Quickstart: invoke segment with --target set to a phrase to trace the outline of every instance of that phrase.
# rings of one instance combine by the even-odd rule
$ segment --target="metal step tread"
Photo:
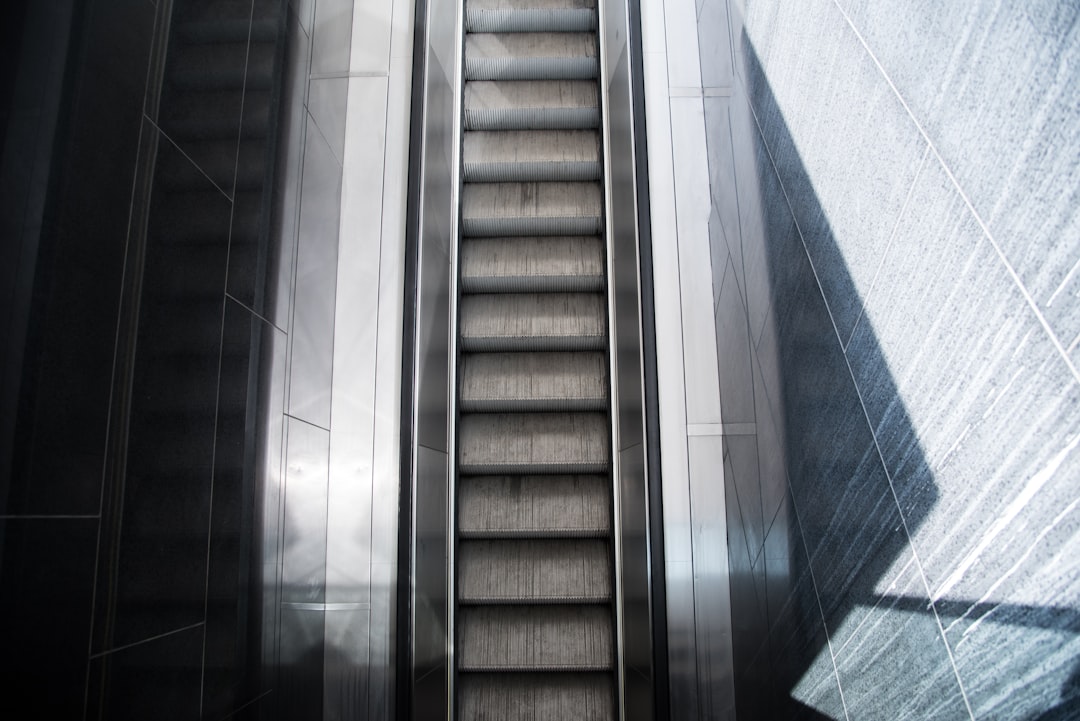
[[[598,128],[600,116],[596,83],[592,81],[562,80],[509,80],[505,81],[473,81],[465,83],[465,98],[464,102],[465,126],[467,130],[547,129],[575,129]]]
[[[464,133],[463,164],[465,182],[560,181],[583,181],[599,179],[601,174],[599,133],[594,130],[510,130],[506,131],[473,131]]]
[[[458,615],[459,643],[457,658],[459,669],[468,670],[496,669],[551,670],[591,669],[602,670],[612,668],[613,650],[610,608],[596,605],[537,605],[517,607],[502,606],[465,606]]]
[[[465,28],[467,32],[576,32],[597,30],[598,16],[595,0],[468,0],[465,10]]]
[[[607,372],[605,355],[598,352],[567,353],[562,351],[541,353],[481,353],[463,355],[461,363],[460,409],[464,412],[477,412],[567,410],[605,410],[607,402]]]
[[[602,475],[554,475],[550,476],[466,476],[459,479],[457,497],[458,535],[463,538],[500,537],[506,538],[558,536],[607,537],[611,528],[611,479]]]
[[[515,413],[465,414],[460,417],[458,439],[459,469],[461,473],[474,475],[535,474],[552,473],[556,474],[605,473],[610,463],[609,434],[605,413]]]
[[[458,601],[491,604],[534,604],[538,603],[579,604],[584,600],[609,598],[611,594],[611,562],[609,541],[603,539],[570,539],[458,540]]]
[[[516,294],[472,294],[463,296],[460,307],[460,324],[461,346],[463,351],[578,351],[603,349],[606,344],[606,308],[603,296],[597,293],[520,293]]]
[[[605,274],[603,240],[596,236],[533,236],[518,237],[469,238],[462,241],[460,260],[462,290],[467,293],[576,292],[603,291]]]
[[[601,233],[602,197],[599,182],[509,182],[505,183],[467,183],[462,190],[462,230],[466,237],[518,236],[523,235],[589,235]]]
[[[611,673],[549,673],[545,674],[464,672],[458,676],[458,697],[457,708],[459,721],[570,721],[611,721],[615,718],[613,677]]]
[[[531,32],[527,33],[469,33],[465,39],[465,80],[523,80],[536,79],[551,80],[596,79],[599,71],[595,33]]]

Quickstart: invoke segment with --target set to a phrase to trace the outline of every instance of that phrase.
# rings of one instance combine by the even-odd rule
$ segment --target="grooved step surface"
[[[548,721],[564,719],[579,721],[612,721],[615,717],[613,679],[608,673],[552,673],[543,675],[503,673],[461,673],[458,678],[458,717],[460,721]]]
[[[461,289],[466,293],[546,293],[604,290],[604,242],[594,235],[579,235],[566,237],[474,237],[461,242]]]
[[[603,606],[556,605],[519,607],[507,606],[462,607],[458,618],[462,641],[458,654],[459,670],[497,669],[501,670],[529,668],[536,670],[606,670],[612,667],[613,650],[610,612]]]
[[[468,0],[465,11],[465,28],[469,33],[494,32],[577,32],[596,30],[598,21],[596,0]]]
[[[467,293],[601,291],[604,284],[604,259],[602,238],[593,236],[571,237],[523,237],[466,239],[461,246],[460,262],[462,290]]]
[[[456,584],[457,718],[465,720],[526,719],[610,721],[615,717],[613,680],[614,642],[609,390],[601,145],[599,134],[597,0],[465,0],[465,79],[458,321],[460,358],[457,386]]]
[[[538,79],[549,80],[594,79],[599,73],[595,34],[591,33],[534,32],[530,33],[474,33],[466,35],[465,48],[465,76],[467,80],[521,80]]]
[[[528,540],[460,540],[458,550],[458,593],[460,602],[477,604],[514,603],[543,604],[602,602],[610,599],[612,574],[609,543],[601,539]]]
[[[528,413],[523,414],[467,414],[460,417],[458,439],[460,472],[464,474],[558,473],[601,473],[609,470],[609,432],[605,413]]]
[[[599,127],[599,110],[596,83],[591,81],[557,80],[535,80],[531,81],[468,81],[465,86],[465,126],[467,130],[553,129],[580,129]]]
[[[602,195],[599,183],[541,182],[518,183],[473,183],[464,185],[462,192],[462,228],[465,236],[538,235],[592,235],[601,233]]]
[[[573,476],[487,476],[465,477],[459,480],[457,509],[459,533],[466,537],[486,535],[529,535],[538,537],[547,534],[581,535],[607,533],[610,529],[610,477],[597,475]]]
[[[530,131],[479,131],[467,132],[464,137],[463,160],[465,182],[560,181],[579,181],[596,180],[600,178],[599,135],[595,130],[534,130]]]
[[[523,293],[519,294],[489,294],[467,295],[462,298],[459,324],[462,350],[467,351],[528,351],[595,350],[604,349],[606,342],[606,310],[603,297],[595,293]]]
[[[607,401],[607,363],[604,354],[597,352],[563,353],[550,352],[546,353],[480,353],[463,355],[461,365],[460,407],[463,412],[581,410],[605,410]]]

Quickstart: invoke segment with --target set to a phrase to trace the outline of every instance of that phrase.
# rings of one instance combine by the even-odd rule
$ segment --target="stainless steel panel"
[[[623,607],[623,660],[627,669],[633,669],[649,677],[652,663],[650,588],[651,579],[648,552],[648,524],[646,498],[644,492],[646,477],[644,450],[640,444],[619,452],[619,483],[621,522],[620,532],[623,558],[622,579]],[[626,711],[633,717],[635,708],[628,706]]]
[[[612,354],[612,407],[615,435],[613,442],[617,452],[616,522],[619,596],[620,702],[622,717],[628,721],[653,717],[653,657],[651,575],[643,393],[637,189],[633,108],[628,41],[628,9],[625,2],[601,3],[601,46],[604,137],[609,288],[609,344]]]
[[[449,470],[447,454],[420,446],[416,454],[414,498],[413,618],[412,622],[413,636],[412,642],[414,671],[417,685],[420,676],[438,667],[445,667],[448,661],[449,645],[447,577],[448,543],[447,515]],[[422,715],[418,706],[414,710],[414,718],[435,718]]]
[[[317,0],[314,15],[314,27],[312,33],[312,73],[342,73],[350,70],[350,43],[353,25],[354,0]],[[379,28],[383,44],[389,45],[388,27]],[[364,10],[375,4],[369,1],[364,3]],[[381,0],[380,4],[390,5],[393,0]],[[366,42],[374,43],[375,37],[365,37]],[[389,14],[389,6],[385,13]]]
[[[724,474],[722,436],[697,436],[688,439],[690,466],[691,502],[693,518],[694,619],[699,710],[702,718],[727,718],[734,710],[734,675],[731,632],[731,619]]]
[[[698,719],[698,681],[693,562],[668,562],[666,566],[666,577],[669,667],[670,709],[672,719]]]
[[[395,613],[397,574],[397,565],[393,563],[373,563],[371,570],[371,596],[368,662],[368,719],[392,719],[396,717],[394,706],[395,666],[392,654],[397,633],[404,632],[408,625],[401,619],[400,628]]]
[[[329,429],[336,280],[341,182],[342,169],[328,144],[312,126],[314,122],[309,115],[305,149],[299,224],[294,315],[290,329],[291,355],[289,414]]]
[[[344,161],[346,137],[346,122],[347,104],[350,86],[354,83],[348,77],[322,78],[316,77],[309,80],[308,108],[317,128],[317,132],[327,141],[339,163]],[[369,134],[380,139],[382,134],[376,126],[367,129]],[[356,133],[350,133],[350,140],[358,137]],[[349,118],[349,126],[353,125],[353,119]],[[377,179],[378,175],[374,173],[370,176]],[[380,79],[384,85],[386,79]]]
[[[326,528],[329,440],[328,431],[294,418],[288,418],[284,510],[284,543],[282,563],[282,601],[287,602],[323,603],[325,596],[326,560]]]
[[[354,608],[327,608],[324,615],[323,684],[323,721],[350,721],[367,717],[369,705],[369,662],[370,609],[365,606]]]

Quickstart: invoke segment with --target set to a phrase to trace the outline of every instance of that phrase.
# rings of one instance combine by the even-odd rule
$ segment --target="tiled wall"
[[[1077,5],[1070,2],[870,3],[853,0],[701,0],[696,7],[701,83],[692,103],[704,113],[710,197],[691,212],[708,213],[721,412],[725,429],[724,452],[737,713],[740,718],[1065,718],[1077,712],[1080,613],[1080,388],[1077,361],[1080,230],[1076,153],[1080,140]]]
[[[390,718],[392,608],[397,507],[397,402],[400,385],[401,257],[411,4],[387,2],[354,15],[352,0],[236,2],[112,0],[85,3],[74,17],[76,59],[69,68],[51,195],[35,235],[37,271],[14,279],[32,287],[25,362],[13,372],[22,393],[0,500],[0,624],[7,716],[38,708],[44,718]],[[268,91],[281,13],[287,13],[279,139],[267,140]],[[269,164],[278,169],[274,186],[261,182]],[[385,54],[368,57],[383,36]],[[25,115],[44,114],[30,102]]]

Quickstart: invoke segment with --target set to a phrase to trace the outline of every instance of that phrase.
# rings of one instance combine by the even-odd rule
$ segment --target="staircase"
[[[463,184],[461,209],[456,524],[456,711],[459,721],[539,719],[605,721],[615,718],[615,661],[607,327],[596,0],[465,0]]]

